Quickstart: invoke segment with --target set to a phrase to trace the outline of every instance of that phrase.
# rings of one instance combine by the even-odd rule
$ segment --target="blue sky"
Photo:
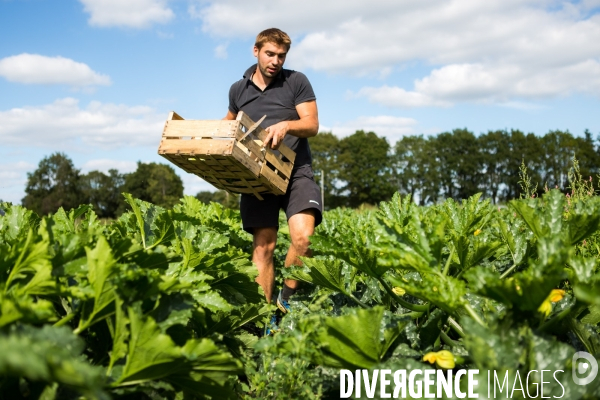
[[[287,31],[294,41],[285,66],[306,73],[317,95],[321,128],[342,137],[359,129],[372,130],[394,142],[404,135],[437,133],[465,127],[477,134],[490,130],[515,128],[541,135],[553,129],[567,130],[579,136],[588,128],[596,137],[600,132],[600,0],[563,1],[539,0],[451,0],[291,1],[193,0],[0,0],[0,199],[20,203],[28,176],[43,157],[58,151],[66,153],[83,172],[113,168],[130,173],[138,162],[167,162],[156,154],[165,118],[172,109],[187,119],[220,119],[226,114],[228,88],[254,62],[252,47],[256,33],[273,25]],[[180,172],[188,195],[213,188],[195,176]]]

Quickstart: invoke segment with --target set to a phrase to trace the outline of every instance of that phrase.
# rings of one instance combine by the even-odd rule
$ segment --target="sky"
[[[0,200],[21,203],[29,172],[33,172],[43,158],[57,152],[65,153],[82,172],[115,168],[123,173],[135,171],[137,162],[169,162],[156,154],[168,112],[175,111],[186,119],[221,119],[227,112],[229,88],[255,60],[252,50],[257,32],[275,26],[289,33],[293,42],[284,67],[302,71],[309,79],[317,96],[321,129],[344,138],[359,129],[374,131],[392,144],[406,135],[433,135],[463,127],[477,134],[500,129],[516,129],[541,135],[553,130],[563,130],[579,137],[588,128],[596,138],[600,133],[600,0],[563,1],[545,0],[362,0],[245,1],[237,0],[0,0]],[[214,188],[199,178],[176,168],[183,181],[186,195]]]

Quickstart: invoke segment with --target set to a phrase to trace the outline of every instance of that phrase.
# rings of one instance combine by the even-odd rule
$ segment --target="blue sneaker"
[[[277,299],[276,304],[278,308],[282,313],[286,314],[291,311],[290,303],[282,298],[282,290],[280,290]]]
[[[268,336],[279,331],[279,328],[277,322],[278,322],[278,318],[276,314],[273,314],[269,322],[265,327],[265,336]]]

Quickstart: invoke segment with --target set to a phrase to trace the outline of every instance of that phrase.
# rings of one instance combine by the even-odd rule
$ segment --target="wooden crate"
[[[256,123],[241,111],[235,120],[185,120],[173,111],[165,123],[162,139],[158,149],[158,154],[164,157],[187,172],[197,175],[217,188],[233,193],[245,193],[255,195],[258,199],[263,200],[262,194],[269,193],[281,195],[286,192],[294,162],[295,154],[290,148],[282,144],[277,151],[263,147],[263,141],[267,134],[259,125],[265,117]]]

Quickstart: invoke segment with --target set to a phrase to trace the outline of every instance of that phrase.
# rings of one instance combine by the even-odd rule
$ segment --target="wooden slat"
[[[264,180],[264,182],[269,184],[275,194],[284,195],[287,189],[287,181],[276,175],[277,174],[267,166],[263,164],[260,175]]]
[[[278,157],[274,153],[267,152],[265,155],[265,161],[269,162],[279,171],[287,178],[290,178],[293,166],[291,163],[284,162]]]
[[[261,167],[262,164],[260,164],[250,158],[251,157],[236,146],[235,145],[232,151],[232,154],[235,158],[237,160],[247,168],[257,177],[260,175]]]
[[[163,137],[194,137],[198,138],[205,137],[235,137],[239,123],[238,121],[214,120],[207,121],[199,120],[172,120],[166,122],[165,128],[163,132]]]
[[[164,154],[168,153],[173,154],[187,154],[191,155],[214,154],[231,155],[234,144],[235,139],[207,139],[203,140],[162,140],[158,152],[160,154]]]
[[[279,152],[284,156],[291,162],[293,163],[296,155],[294,151],[289,148],[288,146],[282,143],[278,149]],[[252,126],[253,122],[245,113],[241,111],[238,114],[236,119],[242,123],[247,129]],[[263,128],[259,126],[254,133],[263,143],[265,139],[268,134]]]
[[[244,138],[240,143],[248,149],[258,160],[263,161],[265,157],[265,152],[262,147],[262,146],[255,142],[253,135],[249,135]],[[238,131],[242,133],[242,134],[236,133],[236,136],[243,136],[243,133],[244,132]]]
[[[167,120],[185,120],[182,117],[175,112],[173,111],[171,111],[168,116]]]

